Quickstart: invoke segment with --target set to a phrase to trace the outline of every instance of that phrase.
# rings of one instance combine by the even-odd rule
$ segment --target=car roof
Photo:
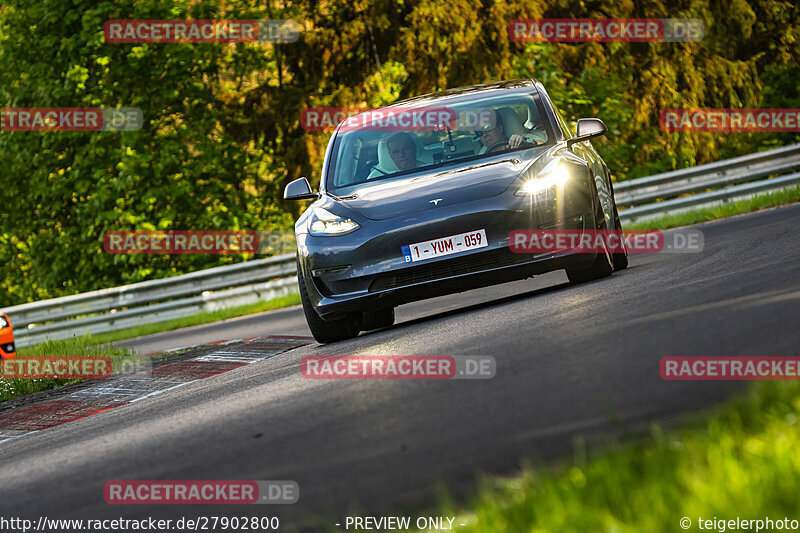
[[[408,106],[416,106],[434,102],[441,104],[443,100],[454,99],[484,92],[512,89],[522,89],[534,86],[537,80],[527,79],[522,80],[512,80],[473,85],[443,90],[438,92],[421,95],[393,103],[382,107],[386,108]]]

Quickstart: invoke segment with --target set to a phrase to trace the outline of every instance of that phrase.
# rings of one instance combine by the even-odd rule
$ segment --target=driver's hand
[[[514,134],[510,136],[507,144],[509,148],[513,149],[517,148],[523,144],[527,144],[525,140],[520,134]]]

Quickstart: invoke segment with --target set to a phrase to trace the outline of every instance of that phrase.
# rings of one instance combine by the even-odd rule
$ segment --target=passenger
[[[383,167],[391,167],[391,165],[387,165],[381,160],[379,152],[379,162],[372,170],[368,177],[370,179],[398,172],[410,170],[425,165],[425,163],[416,159],[416,144],[413,138],[409,133],[403,132],[398,132],[391,135],[386,142],[386,147],[390,158],[396,169],[388,168]]]

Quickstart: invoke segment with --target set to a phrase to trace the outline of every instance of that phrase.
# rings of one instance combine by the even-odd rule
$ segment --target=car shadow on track
[[[568,282],[564,282],[497,298],[493,298],[444,311],[435,312],[400,322],[396,322],[393,326],[361,333],[358,338],[368,337],[375,334],[417,324],[479,310],[520,300],[557,292],[564,290],[575,290],[582,287],[587,287],[608,282],[618,277],[628,275],[632,272],[647,270],[653,265],[646,263],[645,264],[631,265],[625,270],[616,272],[610,277],[576,285],[572,285]]]
[[[361,334],[360,337],[367,337],[374,334],[399,328],[427,322],[432,320],[444,318],[487,308],[524,299],[557,292],[561,290],[575,288],[568,282],[558,284],[520,293],[491,299],[445,311],[437,312],[397,323],[391,327],[375,330]]]

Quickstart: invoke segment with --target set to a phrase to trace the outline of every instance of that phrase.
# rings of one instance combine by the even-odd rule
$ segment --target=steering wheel
[[[505,146],[508,144],[508,140],[501,140],[494,143],[493,143],[487,147],[486,153],[492,152],[493,151],[497,148],[501,146]]]

